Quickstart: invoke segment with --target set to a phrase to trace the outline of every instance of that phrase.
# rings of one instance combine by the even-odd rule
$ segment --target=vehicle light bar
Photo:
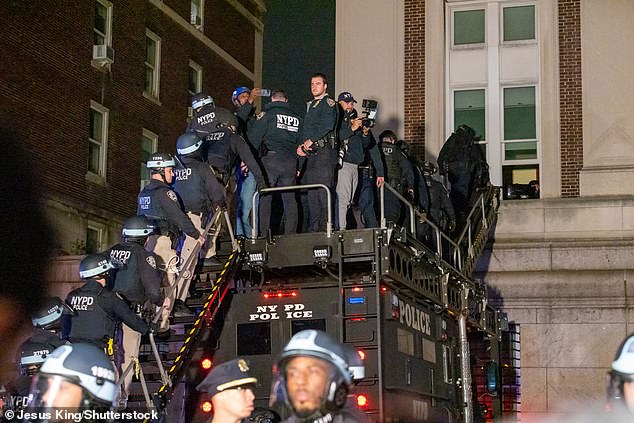
[[[287,292],[283,292],[279,291],[281,292],[268,292],[263,294],[264,299],[274,298],[293,297],[297,297],[298,293],[295,291]]]
[[[313,247],[313,258],[318,261],[326,261],[331,258],[332,254],[332,250],[331,246],[317,246]]]

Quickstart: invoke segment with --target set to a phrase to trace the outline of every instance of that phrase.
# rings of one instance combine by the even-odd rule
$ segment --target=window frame
[[[93,110],[102,115],[102,140],[93,139],[90,133],[90,121],[89,124],[89,132],[88,143],[99,145],[99,168],[97,174],[90,169],[89,163],[91,162],[90,149],[88,149],[88,154],[87,173],[96,176],[100,178],[105,179],[107,175],[107,156],[108,140],[109,118],[109,109],[98,103],[91,99],[90,106],[91,113]],[[93,118],[89,114],[89,120]]]
[[[94,0],[98,3],[105,7],[107,11],[106,26],[106,33],[103,35],[105,43],[103,43],[109,47],[112,47],[112,32],[113,10],[113,4],[107,0]],[[95,27],[94,22],[94,17],[93,20],[93,33],[97,32],[101,35]]]
[[[484,151],[485,157],[488,162],[489,154],[489,143],[487,133],[489,130],[488,126],[489,114],[489,107],[487,107],[488,89],[486,86],[470,86],[466,87],[456,87],[450,88],[450,94],[451,120],[451,128],[456,128],[457,124],[455,120],[455,93],[461,91],[476,91],[480,90],[484,91],[484,104],[485,134],[482,134],[484,138],[477,142],[478,145],[484,145]]]
[[[450,48],[454,50],[479,49],[485,48],[488,44],[487,27],[487,9],[486,4],[479,4],[468,7],[452,8],[450,15],[450,26],[451,30],[449,34],[450,40]],[[476,11],[480,10],[484,11],[484,41],[479,43],[455,44],[455,12],[461,12]]]
[[[188,69],[188,93],[192,96],[202,91],[203,70],[202,66],[190,59]],[[196,82],[197,87],[195,92],[191,91],[189,86],[190,80],[191,68],[195,70],[197,75]]]
[[[142,129],[141,144],[141,155],[145,151],[143,148],[143,138],[149,139],[152,145],[152,149],[153,151],[149,153],[152,154],[158,151],[158,135],[153,132],[144,128]],[[150,182],[150,178],[146,179],[143,179],[142,175],[138,175],[140,176],[140,188],[141,190]],[[144,166],[145,164],[142,160],[140,165]],[[148,174],[149,177],[149,171]]]
[[[536,164],[541,169],[541,136],[540,132],[541,126],[541,114],[539,96],[539,84],[535,83],[523,84],[500,85],[500,142],[501,146],[500,151],[501,155],[500,160],[501,167],[512,165],[531,165]],[[533,87],[535,92],[535,139],[520,139],[506,140],[504,136],[505,132],[505,109],[504,94],[506,89],[513,88],[526,88]],[[506,144],[520,143],[521,142],[536,142],[536,158],[532,159],[506,160],[505,148]]]
[[[538,26],[538,13],[536,1],[533,0],[529,1],[524,1],[504,3],[499,4],[500,9],[499,12],[499,36],[500,44],[509,46],[512,45],[530,45],[537,44],[539,35]],[[534,31],[535,39],[513,40],[508,41],[504,40],[504,8],[521,7],[523,6],[533,6],[534,18]]]
[[[103,250],[105,234],[105,226],[90,220],[88,220],[86,225],[85,242],[86,253],[91,254],[96,253]],[[93,252],[89,250],[88,239],[88,232],[91,230],[97,232],[97,244],[95,247],[95,251]]]
[[[199,9],[200,9],[196,15],[193,14],[193,5],[196,0],[190,0],[190,24],[194,26],[197,30],[204,31],[204,20],[205,0],[198,0],[200,6]],[[200,16],[200,22],[201,23],[197,24],[195,18]]]
[[[144,70],[147,72],[148,67],[153,70],[154,77],[152,82],[151,92],[148,92],[144,82],[144,95],[149,98],[158,101],[160,97],[161,50],[161,38],[157,34],[146,28],[146,44],[148,37],[155,42],[155,59],[153,64],[147,61],[147,45],[146,47],[146,51],[144,63]]]

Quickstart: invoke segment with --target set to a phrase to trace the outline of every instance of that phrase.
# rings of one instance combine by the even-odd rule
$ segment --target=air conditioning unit
[[[93,60],[102,64],[110,64],[114,62],[114,52],[113,48],[107,45],[93,45]]]

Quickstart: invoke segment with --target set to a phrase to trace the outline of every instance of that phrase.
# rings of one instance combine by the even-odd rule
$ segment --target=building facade
[[[502,201],[493,245],[479,264],[480,275],[499,296],[496,301],[520,327],[521,421],[539,421],[545,416],[572,413],[605,399],[605,375],[621,341],[631,330],[634,322],[631,275],[634,268],[634,201],[631,188],[634,175],[634,85],[630,76],[634,58],[632,50],[634,7],[628,0],[421,0],[367,1],[337,2],[337,28],[347,28],[337,33],[336,91],[349,90],[358,98],[376,98],[380,104],[378,129],[395,129],[419,155],[433,161],[455,127],[464,122],[475,128],[487,157],[493,184],[503,186],[539,181],[540,199]],[[358,49],[361,40],[371,41],[372,49]]]
[[[49,214],[57,233],[58,250],[62,254],[80,254],[105,248],[119,240],[121,221],[136,213],[136,197],[147,174],[143,163],[148,155],[159,150],[174,153],[176,140],[185,128],[192,94],[201,91],[210,93],[222,107],[231,107],[231,92],[239,85],[255,86],[261,81],[263,18],[266,8],[263,0],[95,0],[80,2],[62,0],[31,3],[8,1],[0,5],[0,115],[3,125],[9,125],[33,157],[45,188]]]

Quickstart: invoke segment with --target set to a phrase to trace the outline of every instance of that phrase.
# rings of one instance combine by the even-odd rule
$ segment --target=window
[[[159,99],[160,75],[161,48],[161,40],[157,35],[146,29],[146,41],[145,64],[145,94],[154,99]]]
[[[422,351],[422,358],[427,361],[436,364],[436,345],[434,341],[421,337],[422,341],[421,347]]]
[[[414,337],[413,333],[403,329],[397,328],[397,347],[398,351],[408,355],[413,356],[414,354]]]
[[[291,334],[294,335],[299,332],[303,330],[313,329],[316,330],[326,331],[326,319],[316,319],[312,320],[291,320]]]
[[[531,5],[524,6],[504,7],[503,10],[503,41],[507,42],[510,41],[535,40],[535,7]]]
[[[197,28],[201,30],[203,29],[204,19],[204,0],[191,0],[191,12],[190,23]]]
[[[259,323],[237,324],[237,355],[262,355],[271,354],[271,324],[268,322],[264,323]]]
[[[105,0],[97,0],[95,3],[94,30],[94,39],[93,41],[94,45],[105,45],[112,46],[112,3]]]
[[[485,42],[485,13],[484,9],[480,9],[476,10],[455,11],[453,15],[454,19],[454,30],[453,35],[454,45],[480,44]]]
[[[460,90],[454,91],[454,130],[460,125],[466,124],[475,130],[476,136],[480,137],[479,143],[483,151],[483,153],[487,158],[486,149],[486,121],[485,98],[485,89],[478,89],[476,90]]]
[[[198,93],[202,92],[202,67],[196,63],[190,60],[189,65],[189,70],[188,91],[191,96]]]
[[[106,159],[108,131],[108,109],[91,100],[90,117],[90,122],[88,146],[88,171],[103,178],[106,176]]]
[[[150,131],[143,129],[141,141],[141,157],[140,170],[141,190],[148,184],[150,179],[150,175],[148,170],[146,166],[147,161],[152,154],[157,152],[158,146],[158,136]]]
[[[85,244],[85,254],[93,254],[98,253],[101,249],[103,238],[103,228],[96,224],[89,222],[87,226]]]

